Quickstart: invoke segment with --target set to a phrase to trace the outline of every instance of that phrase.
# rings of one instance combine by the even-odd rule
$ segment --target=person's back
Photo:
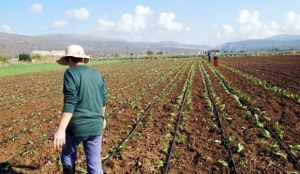
[[[86,65],[80,65],[66,70],[65,75],[65,81],[63,90],[65,95],[65,105],[69,103],[72,105],[72,102],[75,102],[73,97],[77,97],[76,107],[74,108],[73,115],[72,119],[70,121],[66,131],[70,134],[77,137],[92,136],[102,134],[102,129],[99,129],[99,125],[103,124],[103,117],[102,112],[104,96],[102,96],[107,94],[103,94],[105,86],[104,80],[102,75],[98,71],[91,68]],[[76,96],[73,94],[77,93]]]

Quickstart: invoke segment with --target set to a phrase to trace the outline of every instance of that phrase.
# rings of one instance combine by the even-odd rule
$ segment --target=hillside
[[[222,48],[220,47],[223,51],[258,51],[279,50],[299,50],[300,48],[300,35],[295,35],[281,34],[283,35],[278,35],[263,39],[247,40],[236,42],[229,42],[225,44]]]
[[[102,37],[85,34],[50,34],[34,36],[28,36],[4,33],[0,33],[0,55],[5,55],[11,57],[17,57],[21,53],[29,54],[33,51],[48,51],[59,50],[63,51],[68,45],[75,44],[82,45],[87,53],[93,56],[122,54],[126,55],[130,54],[139,55],[145,54],[149,50],[155,52],[162,51],[165,53],[177,54],[186,53],[194,54],[211,49],[219,49],[222,51],[265,51],[274,49],[275,50],[300,50],[300,35],[293,35],[283,34],[263,39],[247,40],[235,42],[230,42],[223,44],[223,46],[214,47],[206,45],[195,45],[183,44],[178,42],[168,41],[164,41],[155,43],[151,42],[131,42],[119,39]]]
[[[0,54],[12,57],[17,57],[21,53],[26,53],[28,54],[35,50],[47,51],[56,50],[64,50],[68,45],[75,44],[82,45],[87,53],[94,56],[103,55],[112,55],[120,53],[126,55],[131,53],[137,55],[141,54],[145,54],[149,50],[155,52],[162,51],[165,53],[172,53],[176,54],[183,53],[192,53],[194,54],[200,51],[204,51],[212,47],[205,45],[189,45],[176,42],[171,42],[167,41],[155,43],[149,42],[129,42],[124,40],[118,39],[108,38],[84,34],[79,35],[71,34],[51,34],[35,36],[26,36],[13,34],[3,33],[0,32]]]

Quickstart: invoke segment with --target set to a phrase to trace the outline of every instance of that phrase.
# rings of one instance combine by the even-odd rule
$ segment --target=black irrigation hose
[[[167,174],[168,172],[169,165],[170,163],[171,155],[173,151],[175,143],[176,134],[178,130],[179,124],[181,120],[183,108],[186,98],[188,89],[190,84],[191,76],[192,71],[191,71],[188,78],[188,86],[187,84],[186,88],[184,92],[184,95],[181,103],[180,110],[179,114],[178,115],[175,129],[174,134],[172,141],[172,143],[168,153],[168,155],[165,166],[164,174]]]
[[[118,151],[119,147],[121,147],[126,141],[128,139],[131,137],[137,128],[139,124],[147,114],[152,106],[155,102],[154,100],[147,108],[145,112],[142,117],[138,120],[134,126],[134,127],[124,140],[119,144],[117,150],[112,153],[104,160],[103,159],[102,165],[105,165],[108,161],[110,159],[116,155]]]
[[[143,119],[147,114],[152,107],[155,102],[162,96],[162,94],[157,96],[160,96],[158,97],[154,100],[152,102],[147,108],[145,112],[141,117],[136,123],[134,126],[134,127],[131,131],[128,136],[124,138],[122,142],[118,145],[117,150],[111,154],[106,158],[105,159],[104,161],[103,159],[102,165],[105,165],[109,160],[110,159],[115,156],[118,152],[118,150],[126,141],[128,139],[132,136],[136,129],[138,125]],[[171,84],[170,84],[165,88],[170,88],[171,86]],[[115,113],[115,112],[116,111],[112,112]],[[109,115],[112,116],[112,114]],[[176,78],[178,77],[177,75]]]
[[[132,101],[137,98],[143,94],[146,94],[144,93],[151,89],[149,86],[144,92],[142,92],[134,97],[130,98],[132,99],[126,100],[126,102],[122,103],[121,106],[120,106],[111,112],[108,116],[108,117],[112,117],[115,113],[124,107],[125,105],[126,104],[131,101]],[[130,86],[128,85],[124,87]],[[157,69],[156,67],[155,69]],[[139,78],[138,76],[137,78]]]
[[[140,123],[144,117],[148,112],[152,106],[155,102],[154,100],[147,108],[145,113],[144,114],[136,123],[134,128],[131,132],[121,143],[118,147],[122,146],[125,142],[126,140],[132,136],[136,129],[138,125],[138,123]],[[21,155],[27,151],[28,151],[37,144],[35,143],[33,144],[27,145],[24,149],[20,151],[16,154],[5,160],[4,163],[8,162],[16,157]],[[12,137],[4,140],[5,141],[0,142],[0,144],[1,144],[8,141],[13,138],[18,136],[20,134],[29,130],[34,127],[36,127],[46,121],[50,120],[50,118],[46,119],[41,122],[30,127],[23,131],[20,131],[19,133]],[[55,131],[49,134],[44,138],[37,142],[41,142],[45,140],[54,135]],[[103,161],[103,165],[111,158],[115,155],[117,151],[113,153],[107,158]],[[117,111],[125,105],[127,103],[123,103],[123,104],[109,115],[110,116],[111,116]],[[6,127],[10,126],[8,125],[3,125],[0,129]],[[47,109],[51,109],[57,106],[54,106]],[[51,118],[54,117],[53,115]],[[15,122],[11,123],[12,124]]]
[[[134,97],[133,97],[125,102],[121,104],[122,105],[112,111],[108,116],[108,117],[112,117],[115,113],[124,107],[125,105],[126,104],[131,101],[135,101],[133,100],[137,98],[140,96],[151,89],[149,86],[144,92],[142,92]],[[181,69],[180,71],[182,71]]]
[[[15,158],[22,155],[24,153],[28,151],[36,145],[38,143],[32,143],[34,144],[27,145],[25,148],[14,155],[5,160],[3,163],[6,163]],[[50,137],[54,135],[55,131],[49,134],[45,137],[38,141],[36,142],[42,142]]]
[[[58,115],[54,116],[56,115],[52,116],[46,119],[44,119],[40,122],[29,127],[25,129],[23,129],[16,134],[8,138],[4,139],[1,141],[0,140],[0,145],[9,141],[17,137],[18,137],[18,135],[22,134],[22,133],[30,131],[31,129],[36,127],[44,123],[45,122],[46,122],[54,118],[58,118],[60,116]]]
[[[2,125],[0,126],[0,130],[4,129],[5,128],[10,127],[12,124],[17,123],[18,123],[23,119],[25,118],[21,118],[21,119],[11,122],[7,124]],[[52,106],[45,109],[43,109],[35,113],[31,114],[31,118],[32,117],[36,116],[34,115],[40,112],[42,112],[50,110],[62,104],[58,104],[53,106]],[[26,117],[26,119],[28,118],[30,117]]]
[[[217,108],[216,104],[211,94],[210,88],[208,86],[208,79],[204,72],[203,75],[204,73],[204,77],[206,85],[205,85],[209,95],[209,97],[213,105],[214,111],[215,111],[215,115],[217,116],[219,123],[222,133],[223,138],[225,142],[225,144],[227,147],[230,155],[230,159],[233,169],[232,173],[238,174],[236,166],[234,160],[232,151],[230,145],[227,140],[225,131],[223,127],[223,125],[221,121],[220,115]]]
[[[0,109],[0,111],[2,111],[10,109],[13,107],[17,106],[21,103],[14,103],[17,101],[12,101],[12,102],[1,105],[0,106],[0,107],[5,106],[6,106],[6,107]],[[49,96],[48,94],[44,94],[46,95],[38,96],[38,99],[45,98],[47,98],[48,101],[50,99],[46,97],[50,97]],[[57,93],[55,95],[51,95],[50,93],[51,98],[61,95]],[[12,104],[12,105],[7,107],[7,106],[6,105],[8,104]],[[39,102],[41,102],[40,100]]]
[[[296,164],[298,167],[299,170],[300,164],[294,155],[286,148],[284,144],[278,137],[271,129],[267,124],[267,122],[264,118],[260,117],[258,117],[264,124],[264,125],[266,128],[272,135],[277,141],[286,152]],[[239,97],[239,101],[250,110],[252,115],[257,115],[254,110],[243,98]],[[232,94],[236,95],[234,91],[230,88],[227,82],[218,74],[217,74],[221,80],[222,82],[225,86]]]
[[[284,144],[278,137],[271,129],[267,124],[267,121],[264,119],[260,117],[258,117],[264,124],[265,128],[268,130],[281,146],[291,158],[295,163],[298,167],[296,168],[300,169],[300,164],[298,160],[296,158],[291,152],[291,151],[286,148]],[[242,103],[251,111],[252,115],[257,115],[251,106],[247,104],[245,100],[241,98],[238,99],[242,102],[240,103]]]

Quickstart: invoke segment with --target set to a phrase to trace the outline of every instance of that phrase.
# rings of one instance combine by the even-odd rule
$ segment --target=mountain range
[[[83,46],[86,53],[93,56],[110,55],[120,54],[127,55],[131,54],[138,55],[146,54],[148,50],[155,52],[161,51],[164,53],[170,53],[174,54],[185,53],[191,53],[195,54],[200,51],[203,50],[211,49],[212,47],[205,45],[195,45],[183,44],[178,42],[168,41],[164,41],[155,43],[151,42],[131,42],[124,40],[119,39],[109,38],[85,34],[50,34],[34,36],[28,36],[12,34],[4,33],[0,33],[0,55],[3,55],[13,57],[18,57],[18,55],[22,53],[29,54],[35,50],[47,51],[58,50],[64,50],[68,45],[75,44]]]
[[[283,50],[299,50],[300,48],[300,35],[280,34],[281,35],[277,35],[270,37],[262,39],[257,39],[240,41],[236,42],[229,42],[223,45],[224,46],[219,46],[219,49],[223,51],[262,51]]]
[[[0,55],[3,55],[11,57],[18,57],[18,55],[22,53],[29,54],[35,50],[47,51],[58,50],[64,50],[68,45],[75,44],[82,45],[87,53],[93,56],[110,55],[120,54],[127,55],[131,54],[138,55],[146,54],[148,50],[155,52],[162,51],[163,53],[178,54],[184,53],[187,54],[198,54],[196,53],[214,49],[218,49],[222,51],[251,51],[272,50],[277,49],[281,50],[300,49],[300,35],[290,35],[284,34],[262,39],[248,40],[233,42],[228,42],[219,46],[215,47],[207,45],[197,45],[185,44],[173,41],[151,42],[132,42],[120,39],[102,37],[86,34],[50,34],[33,36],[29,36],[6,33],[0,33]]]

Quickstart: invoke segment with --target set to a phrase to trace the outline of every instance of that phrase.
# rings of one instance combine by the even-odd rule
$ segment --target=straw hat
[[[65,56],[61,57],[60,59],[56,60],[57,63],[61,65],[69,65],[66,59],[64,58],[68,57],[83,58],[84,58],[84,62],[85,64],[89,62],[91,58],[91,57],[87,55],[86,56],[82,47],[78,45],[71,45],[67,47],[65,52]]]

